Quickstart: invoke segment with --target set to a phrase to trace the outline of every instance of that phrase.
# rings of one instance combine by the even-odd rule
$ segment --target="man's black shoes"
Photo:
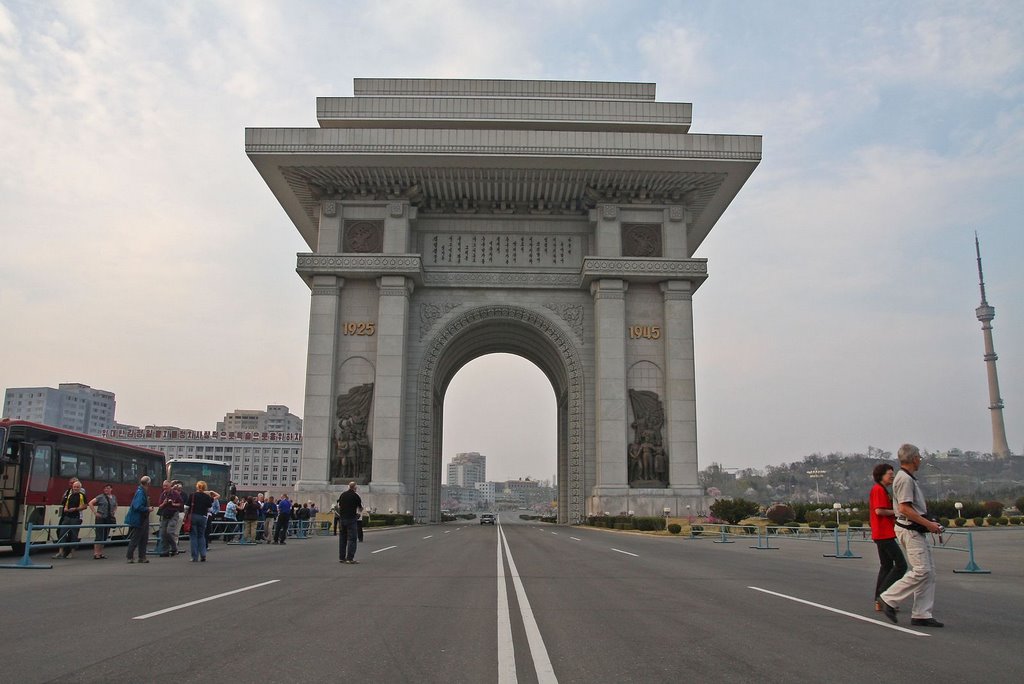
[[[928,618],[912,618],[910,623],[914,626],[941,628],[945,626],[942,622],[930,617]]]
[[[877,599],[881,607],[883,613],[893,624],[897,624],[897,617],[896,610],[879,597]]]

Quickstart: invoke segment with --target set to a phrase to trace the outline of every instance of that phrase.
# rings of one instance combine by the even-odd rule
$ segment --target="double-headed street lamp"
[[[814,469],[806,471],[806,473],[809,477],[815,481],[816,495],[816,502],[820,505],[820,492],[818,488],[818,479],[822,478],[826,473],[826,471],[819,469]]]

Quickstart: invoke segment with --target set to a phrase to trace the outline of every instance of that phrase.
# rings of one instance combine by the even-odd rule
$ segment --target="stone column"
[[[691,282],[682,280],[661,282],[664,307],[664,342],[665,392],[665,423],[663,442],[668,452],[670,486],[677,495],[696,495],[700,493],[698,478],[694,352],[691,289]]]
[[[343,279],[328,275],[315,275],[312,281],[303,425],[303,442],[299,478],[295,488],[321,488],[328,483],[333,426],[332,413],[335,392],[334,377],[340,289],[343,285]]]
[[[400,462],[406,355],[406,332],[408,324],[409,300],[413,284],[403,276],[380,276],[379,281],[379,305],[377,325],[377,345],[375,381],[372,415],[372,470],[370,490],[375,493],[402,494]]]
[[[629,283],[619,279],[600,279],[591,284],[591,290],[594,301],[595,335],[595,424],[596,476],[594,495],[598,497],[623,496],[628,492],[626,453],[628,441],[626,398],[625,339],[625,292]]]

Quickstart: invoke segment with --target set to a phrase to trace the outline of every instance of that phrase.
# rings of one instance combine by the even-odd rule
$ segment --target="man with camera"
[[[897,623],[896,606],[912,596],[913,604],[911,625],[940,628],[944,625],[932,616],[935,588],[935,570],[929,545],[925,535],[929,532],[939,534],[945,529],[928,515],[925,497],[914,475],[920,468],[922,460],[919,448],[911,444],[903,444],[898,451],[900,469],[893,480],[893,498],[896,508],[896,536],[909,564],[909,570],[878,597],[883,612],[890,621]]]

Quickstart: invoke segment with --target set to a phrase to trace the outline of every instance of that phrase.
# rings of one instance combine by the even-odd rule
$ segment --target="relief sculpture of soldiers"
[[[634,435],[633,440],[628,446],[628,470],[630,486],[636,488],[662,488],[668,486],[667,452],[662,443],[661,429],[664,423],[664,413],[660,399],[656,393],[649,391],[641,391],[630,389],[628,393],[633,410],[634,419],[631,425]]]
[[[373,383],[366,383],[351,389],[346,395],[338,395],[334,444],[335,454],[331,469],[331,478],[334,483],[353,481],[364,484],[370,480],[372,450],[367,433],[368,418],[373,395]]]

